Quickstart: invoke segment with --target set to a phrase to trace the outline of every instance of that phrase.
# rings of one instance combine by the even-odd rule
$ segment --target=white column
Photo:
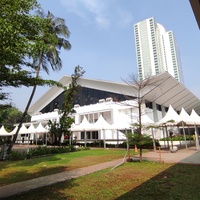
[[[158,116],[156,104],[157,103],[153,102],[152,101],[153,111],[154,122],[157,122],[158,120]]]

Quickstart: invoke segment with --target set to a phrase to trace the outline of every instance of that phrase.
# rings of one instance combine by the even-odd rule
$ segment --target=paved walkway
[[[171,153],[170,151],[166,151],[162,150],[161,151],[157,150],[156,152],[150,152],[143,154],[143,158],[147,160],[158,161],[168,163],[176,163],[193,164],[200,164],[200,151],[196,150],[196,148],[194,147],[190,147],[186,149],[177,150],[179,151],[175,153]],[[137,159],[140,156],[136,156]]]
[[[77,169],[47,176],[41,177],[34,179],[17,183],[12,184],[1,187],[0,188],[0,198],[3,198],[11,196],[19,193],[26,192],[30,190],[45,186],[52,185],[52,184],[68,180],[101,170],[112,167],[115,167],[122,163],[123,163],[123,159],[119,159],[117,160],[116,160],[91,166]],[[164,151],[150,152],[143,154],[143,158],[148,160],[159,161],[169,163],[181,163],[200,164],[200,151],[195,150],[194,146],[193,148],[184,149],[180,150],[176,153],[171,153],[168,151]],[[134,159],[138,159],[137,155]]]

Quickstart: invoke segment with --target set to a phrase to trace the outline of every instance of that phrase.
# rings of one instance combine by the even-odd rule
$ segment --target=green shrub
[[[149,148],[153,148],[153,141],[151,137],[145,134],[142,134],[140,139],[140,135],[138,134],[131,134],[133,133],[129,134],[129,146],[130,148],[134,148],[136,144],[137,148],[144,148],[148,149]],[[127,142],[123,142],[122,144],[119,144],[119,148],[120,147],[126,148],[127,144]],[[156,146],[160,146],[159,142],[156,139],[155,142]]]
[[[13,151],[8,155],[6,156],[6,160],[17,160],[30,159],[35,157],[39,157],[40,156],[53,154],[64,153],[75,151],[77,151],[77,149],[72,146],[68,147],[65,146],[55,147],[38,146],[37,148],[30,148],[26,153],[25,151],[21,152],[17,151]],[[83,150],[82,148],[81,150]]]
[[[15,151],[12,151],[10,154],[6,155],[6,160],[11,160],[15,161],[19,160],[23,160],[27,158],[26,152],[22,151],[24,152]]]
[[[78,151],[90,150],[90,147],[84,147],[82,146],[78,148],[75,150]]]
[[[160,139],[160,141],[172,141],[170,140],[175,141],[185,141],[185,138],[186,136],[186,140],[193,140],[193,139],[192,135],[185,135],[185,136],[184,138],[184,135],[176,135],[172,137],[173,138],[169,137]]]

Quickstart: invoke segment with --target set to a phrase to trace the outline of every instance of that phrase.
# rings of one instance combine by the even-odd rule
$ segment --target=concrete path
[[[37,178],[26,181],[15,183],[8,185],[0,187],[0,198],[4,198],[7,197],[34,189],[50,185],[60,182],[83,176],[87,174],[91,173],[108,168],[113,167],[117,165],[122,162],[122,159],[117,159],[119,160],[116,160],[91,166],[68,171],[55,174],[47,176]]]
[[[77,169],[64,172],[47,176],[41,177],[34,179],[17,183],[12,184],[1,187],[0,188],[0,198],[4,198],[7,197],[34,189],[50,185],[75,178],[91,173],[108,168],[117,166],[124,161],[123,160],[123,159],[124,158],[112,161],[91,166]],[[169,163],[177,163],[196,164],[200,164],[200,151],[194,150],[196,149],[191,147],[186,150],[187,149],[177,150],[179,151],[175,153],[171,153],[168,151],[164,151],[150,152],[143,154],[143,158],[147,160],[157,161]],[[136,156],[135,155],[134,159],[138,159],[140,157]]]
[[[200,164],[200,151],[198,151],[194,148],[196,147],[190,147],[186,149],[177,150],[179,151],[175,153],[171,153],[170,151],[164,151],[164,150],[153,152],[154,151],[150,152],[144,154],[143,158],[148,160],[157,161],[168,163],[176,163],[193,164]]]

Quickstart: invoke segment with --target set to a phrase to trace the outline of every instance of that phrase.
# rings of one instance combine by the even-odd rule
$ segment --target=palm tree
[[[40,34],[40,37],[42,40],[43,45],[41,49],[40,47],[37,54],[38,55],[33,58],[33,67],[36,71],[36,78],[38,78],[41,70],[41,67],[48,75],[49,73],[49,66],[50,64],[52,70],[54,71],[58,71],[62,68],[62,64],[61,60],[59,56],[59,50],[62,48],[66,50],[70,50],[71,49],[71,45],[69,41],[66,39],[69,37],[70,33],[67,26],[65,25],[65,21],[64,19],[55,17],[49,10],[47,15],[45,15],[43,11],[38,11],[38,15],[42,18],[46,19],[46,26],[42,30]],[[25,109],[17,130],[9,147],[7,152],[10,153],[12,148],[16,141],[19,131],[26,116],[31,103],[35,93],[37,85],[36,84],[33,88],[33,89]]]

